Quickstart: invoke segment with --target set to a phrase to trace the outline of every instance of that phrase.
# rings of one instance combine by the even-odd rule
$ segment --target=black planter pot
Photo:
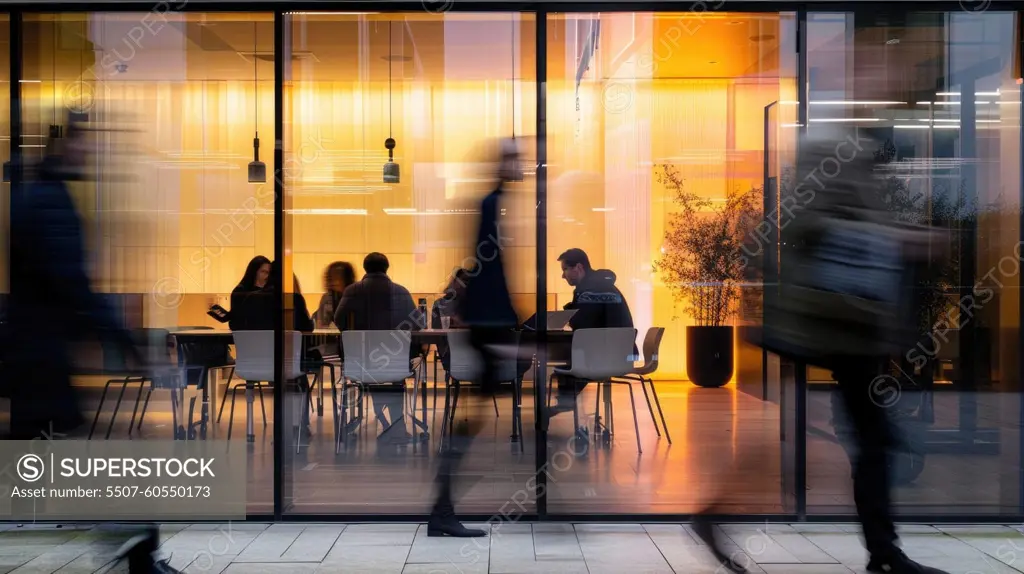
[[[686,358],[688,376],[693,383],[703,388],[716,388],[725,385],[733,375],[734,351],[733,352],[734,328],[730,326],[687,326]]]

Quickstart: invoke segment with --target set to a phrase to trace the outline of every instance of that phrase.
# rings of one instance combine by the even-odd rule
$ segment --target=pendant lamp
[[[258,135],[259,109],[258,80],[257,29],[257,23],[254,21],[254,48],[253,52],[254,70],[254,96],[255,118],[256,122],[255,127],[255,136],[253,142],[254,160],[248,164],[248,183],[266,183],[266,167],[265,163],[259,160],[259,139]]]
[[[393,23],[389,21],[389,54],[388,58],[389,64],[389,136],[386,140],[384,145],[388,152],[388,160],[383,167],[383,182],[395,184],[400,183],[400,169],[398,164],[394,162],[394,158],[393,151],[396,146],[396,143],[392,136],[393,113],[392,100],[392,68],[393,56],[392,52],[393,46],[392,37]]]

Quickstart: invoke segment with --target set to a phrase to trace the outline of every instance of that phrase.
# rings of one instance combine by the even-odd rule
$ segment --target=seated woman
[[[271,260],[261,255],[253,258],[248,264],[242,278],[231,294],[231,306],[233,311],[240,306],[248,294],[262,290],[266,285],[271,275]],[[233,330],[245,330],[235,320],[234,313],[228,312],[229,327]]]
[[[328,328],[334,321],[335,311],[338,307],[345,289],[356,282],[355,270],[351,263],[338,261],[330,264],[325,271],[324,280],[325,291],[314,315],[315,325],[320,328]]]

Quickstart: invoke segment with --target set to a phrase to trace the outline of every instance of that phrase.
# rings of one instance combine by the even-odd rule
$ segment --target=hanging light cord
[[[388,56],[389,64],[389,137],[393,137],[393,128],[392,130],[393,118],[392,91],[392,76],[393,56],[392,52],[393,48],[393,23],[389,21],[389,58]]]
[[[58,37],[59,29],[57,24],[55,21],[54,30],[54,34],[53,45],[54,49],[52,57],[53,87],[53,92],[52,96],[53,102],[53,125],[57,126],[57,107],[56,96],[57,86],[56,63],[58,47]]]
[[[515,140],[515,93],[516,89],[515,82],[515,75],[516,71],[515,64],[515,51],[516,47],[515,42],[515,18],[514,14],[510,14],[511,32],[511,91],[512,89],[511,99],[512,111],[511,109],[512,127],[512,139]]]
[[[255,117],[256,121],[255,130],[255,136],[258,140],[259,105],[258,88],[258,57],[257,50],[258,46],[257,35],[258,28],[256,23],[254,20],[254,48],[253,52],[254,70],[254,89]]]

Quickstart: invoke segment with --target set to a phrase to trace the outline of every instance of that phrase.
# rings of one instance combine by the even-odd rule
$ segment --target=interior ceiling
[[[535,29],[534,16],[495,13],[444,15],[425,13],[393,14],[366,14],[294,15],[292,22],[292,80],[330,81],[445,80],[502,80],[511,77],[514,57],[517,78],[533,78]],[[272,14],[190,14],[168,24],[144,14],[105,13],[101,16],[38,16],[25,22],[26,52],[24,78],[46,80],[54,77],[69,80],[93,74],[115,80],[253,80],[255,55],[259,77],[268,81],[274,76]],[[639,78],[714,78],[778,75],[780,45],[790,45],[781,38],[779,14],[655,14],[556,15],[549,23],[549,77],[571,78],[576,74],[566,53],[575,49],[575,19],[601,17],[602,37],[596,57],[601,77],[623,77],[623,68]],[[883,66],[892,72],[918,68],[941,53],[944,37],[940,26],[876,25],[856,29],[857,60],[870,66]],[[814,59],[826,59],[847,49],[843,35],[815,45]],[[610,32],[612,25],[629,29],[630,41]],[[124,60],[128,68],[117,74],[112,63]],[[885,44],[898,33],[900,44]],[[518,49],[513,55],[513,32]]]

